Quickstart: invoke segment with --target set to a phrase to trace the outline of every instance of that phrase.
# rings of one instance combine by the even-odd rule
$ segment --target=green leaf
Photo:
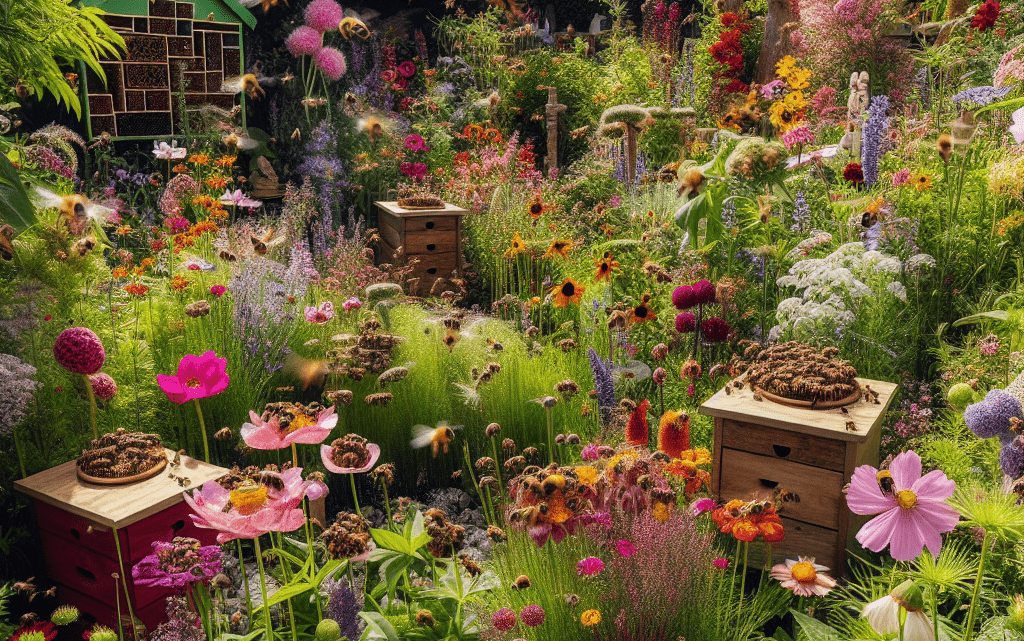
[[[379,548],[396,551],[410,556],[414,551],[407,539],[391,531],[380,529],[370,529],[371,536]]]
[[[1004,321],[1009,318],[1008,312],[1004,310],[992,310],[990,311],[982,312],[961,318],[952,324],[954,327],[982,321],[987,319],[991,319]]]
[[[380,639],[386,639],[389,641],[399,641],[400,637],[397,631],[387,619],[381,614],[377,612],[359,612],[359,616],[363,619],[367,626],[368,631],[372,633],[369,638]]]
[[[269,604],[271,606],[301,595],[304,593],[313,589],[313,585],[306,581],[303,581],[298,583],[285,586],[280,589],[267,599]]]
[[[840,635],[835,629],[815,619],[795,610],[790,610],[791,613],[803,632],[810,641],[840,641]]]
[[[35,209],[29,198],[28,193],[15,168],[6,155],[0,155],[0,221],[10,225],[18,232],[22,232],[36,222],[36,214]]]

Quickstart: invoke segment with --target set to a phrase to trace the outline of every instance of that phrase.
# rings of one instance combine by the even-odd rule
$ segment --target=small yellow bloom
[[[918,192],[924,191],[930,189],[932,185],[932,178],[926,174],[918,173],[911,178],[910,182]]]
[[[519,254],[527,251],[526,245],[518,232],[515,232],[511,247],[504,253],[504,259],[513,258]]]
[[[580,466],[575,468],[578,482],[583,485],[593,485],[597,479],[598,473],[595,467],[591,466]]]
[[[595,609],[591,609],[583,612],[580,619],[582,624],[587,627],[598,625],[601,621],[601,615],[599,611]]]

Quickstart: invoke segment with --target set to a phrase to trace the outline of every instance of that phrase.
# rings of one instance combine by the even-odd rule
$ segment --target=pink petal
[[[286,447],[287,443],[281,440],[277,430],[268,426],[258,427],[248,423],[244,423],[240,431],[241,437],[247,446],[255,449],[264,450],[277,450]]]
[[[292,443],[303,444],[318,444],[324,441],[333,429],[333,425],[329,426],[323,425],[310,425],[298,429],[288,434],[284,437],[283,442],[286,446]]]
[[[933,523],[939,532],[948,532],[953,530],[959,521],[960,515],[956,510],[943,501],[939,501],[932,499],[920,499],[914,510],[919,513]]]
[[[158,384],[169,400],[178,404],[183,404],[188,400],[185,388],[178,377],[158,374],[157,376]]]
[[[868,522],[857,532],[856,539],[864,547],[875,552],[881,552],[890,542],[899,517],[900,508],[896,507],[881,514]]]
[[[329,445],[323,444],[320,449],[322,462],[328,470],[334,473],[342,474],[346,473],[345,468],[338,467],[331,459],[332,447]]]
[[[917,481],[921,478],[922,466],[920,457],[913,450],[908,450],[896,456],[890,464],[889,470],[892,475],[897,490],[911,489]]]
[[[952,496],[955,490],[956,484],[953,480],[949,479],[941,470],[934,470],[921,477],[918,481],[913,484],[912,489],[919,499],[924,499],[945,500]]]
[[[893,498],[882,494],[876,479],[877,470],[872,467],[865,465],[856,468],[851,478],[850,486],[847,495],[847,502],[851,511],[860,515],[868,515],[877,514],[895,508],[896,504]]]
[[[906,510],[900,509],[892,534],[890,542],[890,554],[895,560],[908,561],[916,559],[921,553],[926,542],[934,542],[938,538],[938,545],[941,546],[941,538],[936,530],[928,523],[927,519],[915,518],[915,510]]]

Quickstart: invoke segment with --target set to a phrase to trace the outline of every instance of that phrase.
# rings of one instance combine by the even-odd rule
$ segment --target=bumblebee
[[[542,485],[543,491],[545,496],[549,496],[555,492],[560,491],[564,492],[571,484],[571,480],[561,474],[551,474],[543,481]]]
[[[511,512],[509,519],[510,523],[517,523],[522,522],[528,527],[534,527],[542,516],[547,515],[548,508],[546,503],[540,503],[539,505],[526,507],[517,509]]]
[[[884,495],[892,496],[895,492],[895,485],[891,473],[887,470],[880,470],[876,475],[876,481],[881,491]]]

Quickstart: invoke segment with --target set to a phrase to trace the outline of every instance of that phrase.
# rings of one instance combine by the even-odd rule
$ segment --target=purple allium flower
[[[682,312],[676,316],[675,325],[676,330],[681,333],[690,333],[694,331],[696,327],[696,319],[695,315],[689,312]]]
[[[659,385],[663,385],[667,377],[667,373],[665,369],[661,367],[657,367],[652,374],[652,379],[655,384]]]
[[[672,294],[672,304],[678,309],[683,310],[691,308],[697,304],[697,296],[693,286],[687,285],[682,285],[675,288]]]
[[[289,51],[293,56],[298,57],[305,55],[310,56],[314,55],[322,46],[322,34],[308,26],[300,26],[293,31],[285,40],[285,44]]]
[[[715,302],[715,287],[706,279],[702,279],[693,285],[693,290],[696,304],[709,304]]]
[[[344,56],[340,51],[332,47],[324,47],[315,53],[313,58],[316,65],[324,74],[329,80],[336,81],[340,79],[345,73],[347,68]]]
[[[498,630],[503,632],[511,630],[516,625],[517,617],[515,611],[510,608],[506,607],[500,609],[493,614],[491,618],[492,625]]]
[[[335,621],[339,626],[342,636],[351,639],[358,639],[362,631],[362,619],[357,615],[362,609],[362,600],[350,586],[347,580],[343,579],[339,580],[327,579],[324,583],[324,593],[329,597],[324,612],[326,617]]]
[[[1004,473],[1014,479],[1019,478],[1024,474],[1024,444],[1021,443],[1020,438],[1015,438],[1002,446],[999,457],[1000,465]]]
[[[712,317],[701,322],[701,332],[703,337],[708,341],[714,343],[723,342],[727,339],[731,329],[729,325],[724,319],[717,317]]]
[[[523,624],[529,627],[536,627],[544,623],[545,617],[545,612],[541,606],[536,604],[530,604],[521,609],[519,616]]]
[[[176,537],[170,542],[158,541],[153,543],[154,553],[143,558],[132,569],[132,574],[135,584],[148,587],[181,588],[193,583],[208,580],[222,571],[221,549],[219,545],[202,546],[198,540],[185,537]]]
[[[103,373],[97,373],[89,377],[90,384],[96,397],[103,401],[110,401],[116,396],[118,389],[116,384],[110,375]]]
[[[56,361],[67,370],[74,373],[90,375],[99,371],[105,360],[105,351],[99,338],[92,330],[82,327],[73,327],[63,331],[56,339],[53,350]]]
[[[578,562],[577,567],[577,574],[581,576],[592,576],[601,572],[604,568],[604,563],[599,557],[588,557]]]
[[[969,405],[964,412],[964,418],[967,425],[972,432],[980,438],[989,438],[998,436],[1002,439],[1009,434],[1010,418],[1015,417],[1019,419],[1023,419],[1021,403],[1012,395],[1000,389],[991,389],[982,401]]]
[[[314,0],[306,7],[305,14],[305,21],[308,26],[321,33],[338,29],[340,24],[344,17],[343,9],[338,3],[333,0]]]

